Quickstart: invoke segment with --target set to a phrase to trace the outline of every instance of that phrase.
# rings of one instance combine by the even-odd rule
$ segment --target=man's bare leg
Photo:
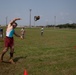
[[[6,46],[2,52],[0,59],[0,62],[4,61],[3,60],[3,58],[5,54],[8,50],[8,46],[7,48]]]
[[[14,47],[11,47],[10,50],[10,58],[9,62],[13,64],[15,64],[15,61],[14,63],[13,59]]]

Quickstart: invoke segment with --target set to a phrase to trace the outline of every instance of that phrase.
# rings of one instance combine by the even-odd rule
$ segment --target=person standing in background
[[[43,26],[42,25],[41,32],[41,36],[43,36],[44,30]]]
[[[21,30],[21,39],[24,39],[25,33],[24,26]]]

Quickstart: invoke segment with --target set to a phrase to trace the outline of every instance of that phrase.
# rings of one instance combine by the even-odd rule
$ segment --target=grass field
[[[7,63],[0,63],[0,75],[23,75],[25,69],[26,71],[27,69],[28,75],[76,75],[76,29],[57,29],[45,28],[44,31],[44,35],[42,36],[40,36],[40,28],[26,28],[26,32],[25,39],[23,40],[19,39],[21,38],[15,37],[14,36],[15,40],[15,47],[14,60],[16,63],[15,65]],[[9,57],[9,50],[4,57],[4,60],[7,61],[8,61]],[[1,40],[0,42],[0,54],[2,51],[3,47],[3,43]],[[16,32],[20,33],[20,29],[18,28],[17,27]]]

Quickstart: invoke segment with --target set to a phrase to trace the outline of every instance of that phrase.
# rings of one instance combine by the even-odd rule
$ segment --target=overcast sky
[[[39,15],[41,17],[40,20],[38,20],[35,24],[38,25],[54,24],[55,24],[56,21],[56,24],[72,23],[76,23],[76,0],[0,0],[0,24],[6,24],[6,16],[8,21],[8,22],[14,18],[19,17],[23,19],[20,21],[16,21],[20,24],[18,25],[29,25],[30,23],[29,24],[30,20],[30,11],[28,10],[32,9],[31,14],[31,24],[34,25],[34,20],[34,16],[38,16]]]

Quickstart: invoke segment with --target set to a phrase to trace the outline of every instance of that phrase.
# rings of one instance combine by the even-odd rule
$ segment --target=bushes
[[[54,26],[56,25],[46,25],[46,27],[54,27],[65,28],[71,28],[75,29],[76,27],[76,23],[71,23],[73,24],[65,23],[67,24],[62,24],[58,25]]]
[[[72,29],[76,28],[76,24],[75,23],[71,24],[67,23],[68,24],[61,24],[56,26],[56,27],[63,28],[74,28]]]

